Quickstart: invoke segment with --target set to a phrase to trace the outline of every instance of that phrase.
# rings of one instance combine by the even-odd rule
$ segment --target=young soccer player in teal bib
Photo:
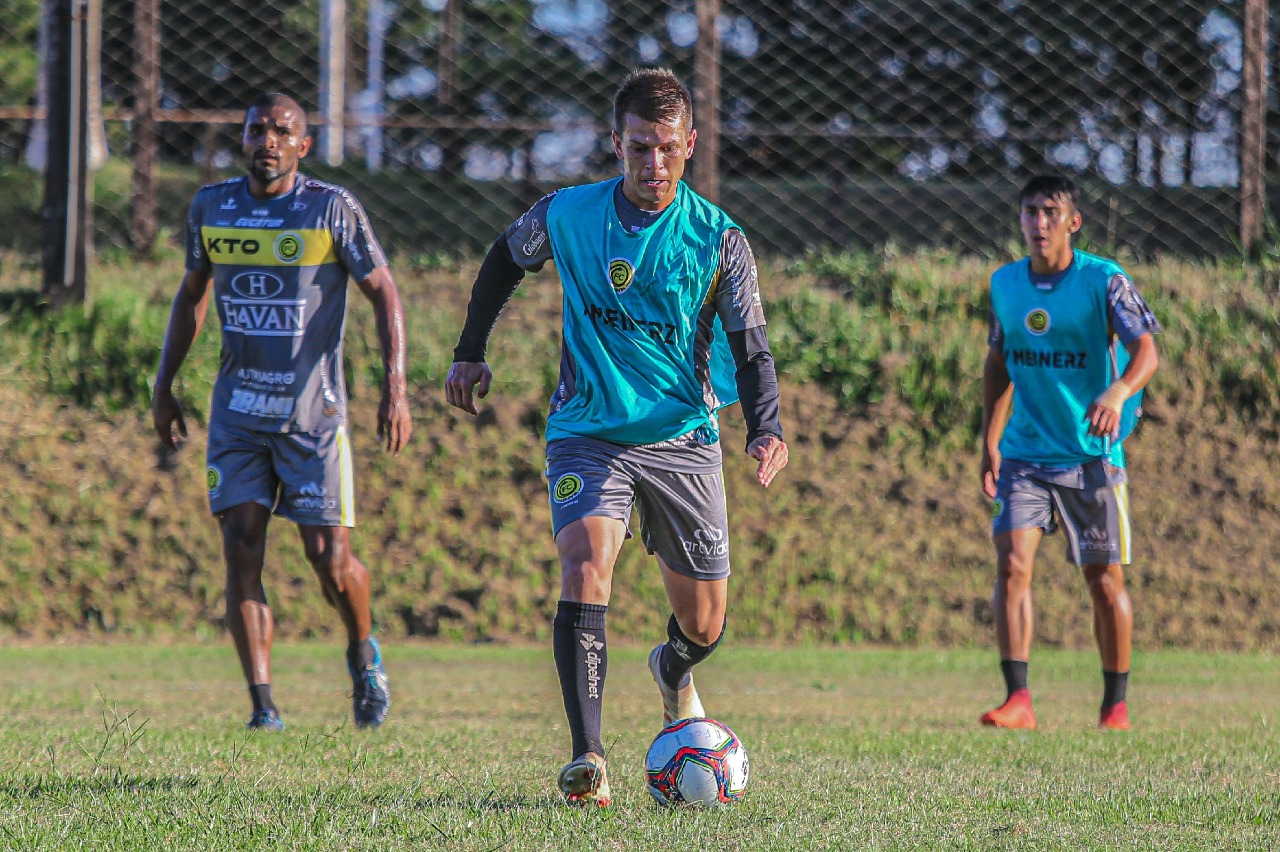
[[[1013,728],[1037,727],[1026,678],[1033,625],[1030,585],[1035,555],[1042,536],[1062,527],[1070,559],[1081,568],[1093,602],[1095,634],[1102,660],[1104,686],[1099,725],[1110,730],[1129,728],[1126,700],[1132,629],[1132,608],[1124,583],[1123,566],[1130,562],[1130,522],[1123,442],[1137,418],[1141,394],[1159,361],[1153,336],[1161,327],[1123,269],[1115,262],[1072,248],[1072,237],[1082,225],[1078,188],[1066,177],[1050,175],[1030,179],[1020,195],[1020,225],[1030,255],[992,274],[989,345],[983,376],[982,478],[985,495],[994,500],[993,536],[997,558],[993,611],[1007,696],[1004,704],[980,717],[983,725]]]

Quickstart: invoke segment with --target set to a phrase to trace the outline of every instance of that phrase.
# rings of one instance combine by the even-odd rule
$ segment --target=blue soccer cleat
[[[250,730],[259,730],[271,732],[279,732],[285,730],[285,724],[280,717],[277,710],[273,708],[267,708],[254,712],[245,727]]]
[[[352,668],[349,664],[349,672],[352,678],[353,686],[352,694],[354,723],[357,728],[375,728],[381,725],[387,717],[391,703],[388,678],[381,658],[380,649],[375,639],[369,639],[375,653],[373,662],[359,669]]]

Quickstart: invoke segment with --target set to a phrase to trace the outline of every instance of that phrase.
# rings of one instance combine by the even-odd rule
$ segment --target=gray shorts
[[[1068,558],[1076,565],[1131,564],[1131,532],[1127,481],[1124,471],[1098,460],[1075,469],[1057,470],[1013,460],[1003,460],[1001,467],[993,513],[992,536],[1020,529],[1039,528],[1049,535],[1060,525],[1066,536]]]
[[[256,502],[272,510],[275,514],[301,525],[354,527],[355,521],[353,464],[349,438],[344,425],[318,433],[268,433],[219,424],[215,419],[209,426],[207,457],[207,481],[211,512],[218,514],[240,504]]]
[[[649,552],[658,555],[672,571],[698,580],[718,580],[730,575],[727,513],[719,445],[703,446],[691,438],[635,447],[582,438],[552,440],[547,447],[547,478],[554,535],[571,522],[588,517],[613,517],[629,525],[633,505],[638,508],[642,541]]]

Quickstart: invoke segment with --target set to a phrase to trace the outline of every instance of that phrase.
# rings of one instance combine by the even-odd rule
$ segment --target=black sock
[[[277,710],[272,697],[271,684],[253,684],[248,687],[249,692],[253,706],[253,712],[256,713],[265,710]]]
[[[605,631],[607,606],[560,600],[553,625],[553,652],[572,741],[573,758],[589,751],[604,755],[601,729],[602,705],[607,667],[607,652]]]
[[[1001,659],[1000,666],[1006,685],[1008,696],[1012,696],[1014,692],[1023,689],[1027,689],[1028,661],[1010,660]]]
[[[1112,672],[1103,670],[1104,682],[1104,694],[1102,702],[1103,710],[1126,700],[1128,672]]]
[[[674,614],[669,619],[667,627],[668,639],[660,654],[659,661],[659,670],[663,681],[668,687],[676,689],[680,688],[693,667],[711,655],[723,639],[727,618],[720,634],[710,646],[695,645],[682,631]]]
[[[377,654],[371,639],[366,639],[357,642],[349,643],[346,654],[349,667],[353,670],[359,672],[374,664]]]

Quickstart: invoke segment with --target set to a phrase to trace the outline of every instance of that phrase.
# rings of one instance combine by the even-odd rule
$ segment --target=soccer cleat
[[[370,639],[375,653],[374,661],[360,669],[348,668],[353,684],[352,694],[354,723],[357,728],[375,728],[381,725],[387,716],[391,702],[387,675],[381,658],[380,649],[376,640]]]
[[[1130,723],[1125,701],[1121,701],[1102,709],[1100,713],[1099,728],[1106,730],[1130,730]]]
[[[705,713],[692,679],[692,673],[688,674],[686,685],[678,689],[672,689],[662,679],[660,665],[660,656],[665,643],[655,647],[649,657],[649,669],[661,693],[663,702],[663,727],[677,720],[699,717],[704,717]]]
[[[246,729],[278,732],[285,730],[285,725],[275,708],[267,708],[254,712],[246,725]]]
[[[1035,729],[1037,725],[1031,702],[1029,691],[1025,689],[1019,689],[1012,694],[1003,705],[982,715],[980,721],[982,725],[995,727],[1015,729]]]
[[[604,758],[595,752],[587,752],[563,767],[558,775],[557,784],[568,805],[585,806],[608,807],[611,803],[610,791],[606,773],[606,763]]]

